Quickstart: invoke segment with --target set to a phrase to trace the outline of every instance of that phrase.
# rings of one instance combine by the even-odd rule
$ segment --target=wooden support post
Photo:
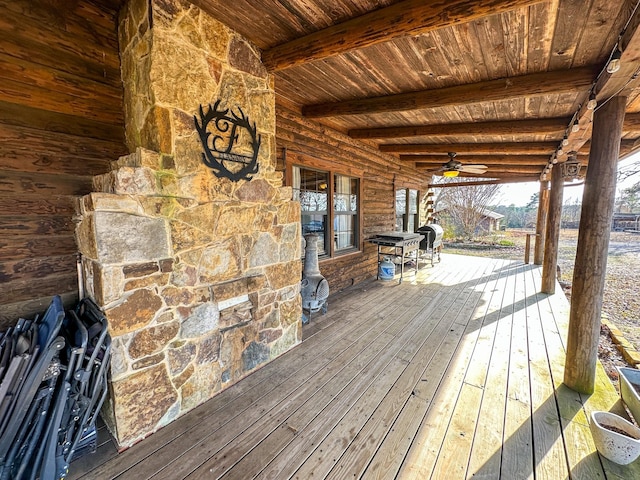
[[[534,253],[534,265],[542,265],[544,254],[544,247],[546,235],[546,224],[549,206],[549,181],[541,181],[540,184],[539,201],[536,226],[536,237]]]
[[[530,258],[531,238],[533,236],[535,236],[535,234],[526,234],[525,252],[524,259],[524,263],[528,265],[530,262]]]
[[[563,195],[563,178],[560,166],[556,165],[552,170],[551,187],[549,195],[549,205],[546,226],[546,233],[542,277],[541,292],[551,294],[555,293],[557,262]]]
[[[616,188],[616,172],[627,97],[614,97],[595,113],[589,163],[585,182],[576,257],[574,269],[564,382],[567,386],[581,393],[590,394],[594,392],[598,346],[601,320],[601,311],[605,280],[608,249]]]

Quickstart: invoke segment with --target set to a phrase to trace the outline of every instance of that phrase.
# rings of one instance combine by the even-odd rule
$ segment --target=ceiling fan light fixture
[[[446,170],[444,171],[443,172],[443,176],[449,178],[457,177],[459,173],[457,170]]]

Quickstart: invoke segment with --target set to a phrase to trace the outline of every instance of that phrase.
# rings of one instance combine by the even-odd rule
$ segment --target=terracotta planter
[[[636,422],[640,424],[640,394],[638,393],[640,389],[640,370],[634,368],[624,367],[618,367],[617,369],[619,374],[620,384],[620,394],[622,399],[630,411]]]
[[[599,411],[591,413],[591,419],[590,428],[596,448],[600,454],[611,461],[621,465],[625,465],[630,463],[637,459],[640,455],[640,429],[620,416],[609,412]],[[629,436],[611,430],[605,427],[605,425],[618,429],[628,434]]]

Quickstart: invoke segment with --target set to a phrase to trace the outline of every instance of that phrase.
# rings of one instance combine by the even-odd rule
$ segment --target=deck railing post
[[[549,206],[549,181],[540,181],[540,187],[538,207],[536,227],[536,237],[534,253],[534,265],[542,265],[544,254],[544,248],[546,233],[546,224]]]
[[[567,354],[565,366],[564,381],[567,386],[581,393],[592,394],[595,387],[596,367],[608,249],[616,189],[616,173],[627,97],[614,97],[594,113],[593,130],[589,158],[589,167],[586,174],[572,288],[570,318],[567,343]]]
[[[563,178],[560,166],[556,166],[552,171],[551,186],[549,197],[549,210],[546,225],[546,233],[542,277],[541,292],[551,294],[555,293],[557,262],[563,192]]]
[[[526,233],[525,248],[524,259],[524,263],[528,265],[530,262],[531,242],[531,238],[534,237],[536,238],[535,243],[536,246],[538,242],[538,234],[528,233],[527,235]]]

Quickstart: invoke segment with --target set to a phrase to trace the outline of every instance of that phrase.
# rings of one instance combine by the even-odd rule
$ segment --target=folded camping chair
[[[42,472],[55,471],[59,478],[65,476],[70,462],[79,455],[89,451],[95,451],[97,445],[96,420],[107,393],[107,377],[111,346],[111,340],[107,330],[107,319],[96,304],[89,299],[83,299],[75,310],[68,312],[63,324],[62,331],[67,341],[67,347],[65,351],[65,362],[68,366],[52,417],[53,422],[48,431],[46,443],[47,447],[42,453],[43,464],[40,468]]]
[[[66,339],[66,348],[62,354],[64,375],[57,387],[39,447],[35,454],[33,465],[25,479],[55,480],[66,477],[69,464],[77,454],[95,450],[97,446],[97,438],[95,422],[107,392],[107,377],[111,343],[107,330],[107,321],[101,311],[91,300],[86,299],[81,301],[76,310],[67,312],[60,332]]]
[[[56,480],[66,477],[70,460],[87,451],[95,451],[97,440],[95,421],[107,394],[107,377],[111,346],[106,319],[95,303],[88,299],[81,301],[75,311],[64,312],[61,299],[56,297],[41,320],[20,320],[16,326],[0,337],[0,394],[0,411],[5,412],[0,418],[0,480]]]
[[[41,462],[41,451],[45,443],[45,436],[49,423],[49,415],[51,403],[57,396],[51,393],[56,390],[56,383],[58,383],[59,372],[55,374],[49,374],[37,392],[23,423],[6,458],[5,467],[0,476],[1,480],[14,479],[29,479],[62,478],[61,476],[55,477],[45,477],[38,473]]]
[[[23,381],[33,357],[36,345],[32,338],[34,333],[31,327],[31,321],[20,319],[15,327],[9,331],[3,344],[2,365],[2,381],[0,384],[0,437],[4,436],[4,431],[10,419],[10,415],[12,408],[16,405],[14,401]]]
[[[18,476],[19,470],[28,468],[30,464],[26,459],[31,458],[41,438],[38,432],[46,428],[47,413],[56,391],[61,369],[59,355],[65,344],[64,338],[58,335],[64,316],[64,310],[60,296],[56,296],[52,300],[44,316],[33,321],[20,320],[14,329],[4,335],[2,358],[4,363],[6,349],[10,349],[9,360],[0,383],[0,479],[29,478],[30,472],[24,472]]]
[[[86,329],[87,345],[84,357],[77,367],[72,384],[72,395],[76,400],[76,406],[72,411],[77,419],[74,432],[70,430],[64,442],[63,454],[68,464],[76,455],[88,450],[95,451],[97,439],[95,424],[98,414],[107,395],[107,382],[108,368],[111,350],[111,339],[108,333],[108,326],[107,319],[97,305],[91,299],[85,298],[79,303],[76,312],[70,312],[70,316],[77,316],[82,324]]]

